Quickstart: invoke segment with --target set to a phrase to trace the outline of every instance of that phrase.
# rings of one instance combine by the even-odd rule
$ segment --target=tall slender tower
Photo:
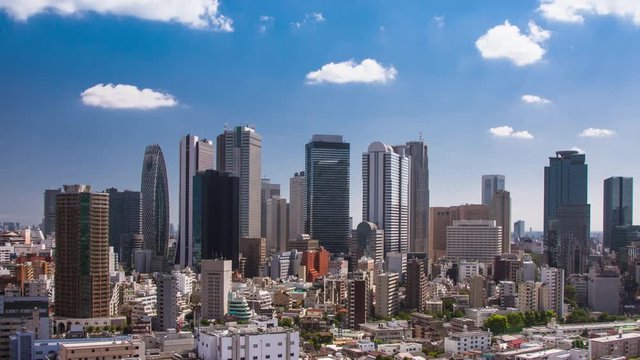
[[[385,244],[385,253],[394,252],[408,252],[409,228],[409,194],[410,172],[410,158],[404,155],[404,149],[398,149],[401,153],[396,153],[392,147],[379,142],[374,142],[368,147],[368,152],[363,154],[362,159],[363,201],[363,221],[373,222],[384,232]]]
[[[266,233],[267,245],[269,253],[278,252],[283,252],[287,251],[288,233],[288,216],[289,208],[286,199],[274,196],[266,201]]]
[[[307,181],[306,228],[313,239],[317,239],[324,248],[330,252],[336,254],[349,252],[348,244],[350,229],[349,209],[350,153],[350,144],[343,141],[342,136],[336,135],[314,135],[305,148],[305,164]]]
[[[55,258],[56,266],[55,276],[56,290],[56,315],[61,317],[80,318],[109,317],[110,292],[109,269],[109,195],[105,193],[92,193],[89,185],[65,185],[63,193],[58,194],[56,208],[56,254]]]
[[[289,240],[293,240],[297,239],[298,235],[305,233],[306,205],[306,185],[306,177],[304,172],[294,173],[294,176],[290,180],[289,193],[290,191],[289,234]]]
[[[217,137],[217,167],[219,171],[229,172],[240,178],[240,237],[261,237],[261,158],[262,146],[261,137],[252,126],[239,126],[231,130],[227,130]]]
[[[261,237],[266,238],[267,236],[267,202],[273,197],[281,197],[280,188],[280,184],[273,184],[270,179],[264,178],[266,179],[261,179]]]
[[[613,250],[613,232],[616,226],[632,225],[633,217],[633,178],[629,177],[611,177],[604,180],[603,215],[603,243],[604,247]]]
[[[505,175],[482,175],[482,204],[488,206],[489,206],[494,195],[497,191],[501,190],[505,190]]]
[[[123,256],[121,245],[121,239],[129,240],[133,234],[142,234],[142,204],[141,193],[138,191],[119,191],[115,188],[110,188],[105,191],[109,194],[109,244],[114,247],[115,254],[118,254],[121,260],[125,260]],[[124,248],[129,244],[122,244]]]
[[[511,200],[509,191],[502,190],[498,190],[493,196],[489,206],[489,215],[490,219],[494,219],[496,221],[496,225],[502,227],[502,244],[501,253],[510,253],[511,239]]]
[[[53,234],[55,230],[56,222],[56,201],[57,195],[61,193],[61,189],[46,189],[44,195],[44,215],[43,219],[44,235],[45,237]]]
[[[175,263],[183,267],[192,267],[193,253],[193,179],[197,172],[208,170],[212,170],[214,165],[214,149],[212,141],[205,139],[200,139],[196,136],[192,135],[186,135],[181,139],[180,146],[180,179],[179,228],[179,236]]]
[[[155,144],[146,146],[143,163],[141,181],[143,235],[144,249],[153,250],[153,255],[152,266],[154,271],[161,271],[167,260],[167,251],[169,235],[169,197],[167,175],[166,167],[163,154],[159,145]]]

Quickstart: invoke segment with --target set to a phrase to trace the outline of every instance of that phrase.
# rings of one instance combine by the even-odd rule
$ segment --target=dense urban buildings
[[[481,204],[465,204],[465,205],[446,207],[434,207],[430,208],[429,225],[429,249],[428,253],[431,261],[438,259],[446,255],[447,227],[453,225],[453,220],[485,220],[490,219],[489,214],[489,207]]]
[[[611,177],[604,180],[603,211],[603,247],[615,251],[619,250],[619,245],[615,246],[613,242],[613,234],[616,226],[630,226],[633,222],[633,178],[627,177]]]
[[[193,186],[194,176],[199,172],[214,169],[214,147],[212,141],[205,139],[200,139],[196,136],[189,134],[180,139],[180,152],[179,209],[179,234],[177,246],[175,263],[183,267],[192,267],[194,256],[194,226],[193,228],[194,216],[193,202],[195,197]]]
[[[492,200],[495,193],[500,190],[505,190],[505,175],[482,175],[482,197],[481,204],[489,206]]]
[[[493,261],[494,257],[501,254],[502,250],[502,229],[498,226],[494,220],[454,220],[452,225],[447,227],[446,244],[446,258],[454,261],[467,260],[474,260],[487,263]]]
[[[349,209],[350,159],[350,144],[343,141],[342,136],[336,135],[314,135],[305,148],[305,172],[307,180],[307,196],[306,209],[307,220],[306,228],[311,237],[319,240],[321,245],[330,252],[336,254],[349,252],[348,242],[350,231]]]
[[[141,182],[143,234],[144,249],[152,251],[152,266],[156,272],[160,270],[167,264],[169,233],[169,194],[166,165],[162,151],[159,145],[154,144],[146,147],[143,162]]]

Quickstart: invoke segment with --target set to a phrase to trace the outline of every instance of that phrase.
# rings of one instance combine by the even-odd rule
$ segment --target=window
[[[259,346],[257,344],[253,344],[253,348],[257,348]]]

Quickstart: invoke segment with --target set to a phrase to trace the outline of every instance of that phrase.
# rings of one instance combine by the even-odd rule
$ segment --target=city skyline
[[[529,227],[542,230],[543,167],[550,152],[578,147],[588,154],[590,170],[588,187],[592,230],[602,230],[602,180],[611,176],[639,177],[640,169],[620,165],[633,162],[632,149],[639,126],[634,120],[638,109],[633,98],[639,84],[634,68],[640,54],[624,45],[635,41],[639,31],[628,13],[580,14],[582,25],[557,21],[539,11],[539,2],[487,2],[488,17],[463,8],[458,0],[442,4],[389,4],[373,10],[358,2],[352,6],[370,20],[350,22],[351,16],[338,2],[297,4],[286,2],[251,7],[223,0],[219,11],[233,21],[233,32],[202,30],[178,20],[171,23],[134,14],[98,15],[87,11],[80,17],[58,15],[53,12],[17,15],[16,5],[0,5],[0,39],[8,51],[0,75],[14,85],[0,90],[0,95],[10,106],[0,108],[0,117],[13,123],[0,136],[0,158],[16,174],[36,171],[47,176],[8,176],[1,191],[0,220],[40,224],[42,211],[42,191],[70,183],[90,183],[97,189],[115,188],[139,191],[139,155],[147,143],[159,143],[165,150],[170,189],[172,223],[178,224],[178,155],[175,151],[179,138],[189,132],[213,139],[226,125],[252,123],[263,137],[263,174],[282,186],[283,193],[288,195],[288,179],[304,167],[304,144],[313,133],[338,133],[351,143],[350,213],[358,224],[361,211],[360,155],[373,140],[395,145],[422,138],[429,147],[431,206],[448,206],[481,202],[477,184],[482,174],[505,174],[513,200],[512,219],[524,219]],[[534,28],[546,39],[537,58],[498,60],[480,49],[492,30],[513,30],[515,26],[523,38]],[[99,102],[111,83],[152,90],[171,97],[159,97],[160,109],[121,109]],[[382,67],[383,81],[353,84],[330,83],[323,76],[324,65],[352,60],[354,66],[370,58]],[[246,49],[264,54],[257,60],[246,59]],[[30,147],[21,145],[26,133],[31,137]],[[102,26],[114,30],[109,36],[99,33]],[[335,43],[335,37],[344,35],[345,46]],[[287,61],[300,50],[300,61]],[[198,81],[184,81],[180,74],[189,75]],[[246,88],[244,76],[257,84]],[[128,41],[115,41],[126,34],[132,34]],[[273,22],[260,20],[262,15],[273,17]],[[394,10],[408,15],[399,20]],[[640,213],[636,213],[634,223],[640,223]],[[63,165],[67,159],[78,166]],[[96,64],[104,71],[93,73]],[[319,19],[305,14],[323,14]]]

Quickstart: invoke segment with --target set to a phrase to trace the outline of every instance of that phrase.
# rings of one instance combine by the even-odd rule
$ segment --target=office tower
[[[494,220],[454,220],[453,225],[447,227],[446,246],[446,258],[454,261],[467,260],[475,260],[486,263],[494,261],[494,257],[501,254],[502,246],[502,231]]]
[[[375,313],[376,317],[391,317],[395,315],[399,308],[399,296],[398,291],[399,277],[397,273],[384,272],[376,275],[376,288],[375,295],[376,299],[375,308]]]
[[[394,149],[404,148],[406,155],[410,157],[410,170],[409,195],[409,251],[414,252],[428,252],[429,237],[429,180],[428,157],[428,147],[421,138],[419,141],[412,141],[400,146],[394,146]]]
[[[590,204],[582,205],[564,205],[559,208],[557,214],[557,218],[551,222],[549,229],[549,240],[557,239],[555,242],[556,246],[551,246],[550,261],[553,264],[557,264],[565,270],[568,275],[585,273],[589,268],[588,257],[590,253]]]
[[[273,197],[280,197],[280,184],[271,184],[270,179],[261,179],[261,237],[267,238],[267,201]]]
[[[446,255],[446,247],[447,227],[452,225],[454,220],[483,220],[490,219],[489,214],[489,207],[484,205],[476,204],[465,204],[465,205],[446,207],[434,207],[430,208],[429,223],[429,249],[428,254],[432,262]]]
[[[470,279],[469,300],[469,304],[471,308],[477,308],[484,307],[485,303],[485,280],[483,276],[479,275],[475,275]]]
[[[294,240],[301,234],[306,233],[305,229],[306,211],[306,186],[307,186],[305,173],[304,171],[293,174],[295,175],[290,179],[289,194],[290,207],[289,216],[289,236],[290,240]]]
[[[81,318],[109,317],[110,288],[109,275],[109,236],[108,232],[109,222],[109,195],[105,193],[92,193],[89,185],[65,185],[63,193],[58,194],[56,202],[56,245],[55,268],[55,291],[56,317]]]
[[[521,220],[519,220],[514,223],[514,238],[518,239],[524,237],[526,231],[525,228],[525,221]]]
[[[351,273],[351,278],[347,280],[348,294],[349,324],[350,329],[358,329],[360,324],[365,324],[370,317],[372,303],[369,272],[358,271]]]
[[[267,257],[267,250],[266,239],[262,238],[240,238],[240,253],[246,260],[244,278],[250,278],[264,276],[264,267]]]
[[[201,268],[201,313],[203,319],[207,319],[222,320],[228,311],[228,303],[227,298],[231,287],[232,265],[231,261],[227,260],[203,260]]]
[[[171,274],[159,274],[157,280],[157,291],[156,295],[157,301],[157,324],[156,331],[166,331],[169,329],[176,329],[178,312],[177,314],[177,291],[178,291],[176,278]]]
[[[161,271],[167,262],[167,255],[169,235],[169,194],[166,167],[163,154],[159,145],[154,144],[146,147],[144,157],[141,180],[143,231],[144,249],[152,250],[152,265],[154,271]]]
[[[267,245],[269,253],[280,252],[287,251],[288,233],[288,205],[286,199],[281,198],[278,196],[273,196],[266,201],[265,208],[266,233]]]
[[[491,202],[495,193],[500,190],[505,190],[505,175],[482,175],[482,204],[488,206]]]
[[[122,256],[120,242],[121,237],[128,234],[142,234],[142,202],[141,193],[137,191],[132,191],[126,190],[121,192],[114,188],[110,188],[105,191],[109,194],[109,244],[114,247],[116,253]]]
[[[624,225],[622,226],[616,226],[612,229],[611,240],[611,249],[616,251],[623,252],[623,248],[629,245],[635,241],[640,242],[640,225]]]
[[[424,266],[424,261],[417,258],[410,258],[407,263],[406,297],[405,299],[407,308],[414,309],[419,312],[425,312],[428,298],[427,284],[428,280]]]
[[[134,234],[130,233],[121,235],[120,240],[120,261],[124,263],[127,269],[132,269],[134,262],[134,253],[137,251],[143,250],[143,246],[144,242],[142,234]]]
[[[408,253],[392,252],[386,254],[385,265],[385,270],[389,272],[394,272],[399,274],[401,283],[406,280],[407,272]]]
[[[306,272],[305,277],[307,282],[315,282],[319,277],[324,276],[329,272],[330,254],[328,251],[321,247],[316,250],[309,250],[302,253],[302,257],[299,265],[306,267]]]
[[[46,189],[44,195],[44,211],[43,224],[44,236],[47,237],[53,234],[55,230],[56,222],[56,198],[58,194],[62,192],[61,189]]]
[[[297,238],[288,242],[288,250],[297,250],[302,252],[310,250],[314,250],[318,249],[319,245],[319,241],[315,239],[311,239],[311,237],[307,234],[299,234]]]
[[[541,275],[541,281],[543,284],[541,292],[541,310],[545,311],[548,310],[553,310],[560,319],[564,317],[563,305],[564,303],[564,279],[565,273],[564,269],[545,266],[540,269]]]
[[[199,172],[214,169],[214,147],[212,141],[205,139],[200,139],[196,136],[188,134],[181,139],[180,144],[180,179],[179,218],[179,234],[177,246],[175,263],[183,267],[192,267],[194,255],[194,231],[193,226],[194,216],[193,201],[194,197],[193,186],[193,180],[195,175]]]
[[[489,206],[489,219],[495,220],[497,226],[501,227],[502,231],[502,253],[510,253],[511,247],[511,200],[509,191],[501,190],[495,192]]]
[[[238,268],[239,255],[240,227],[240,179],[230,173],[213,170],[207,170],[196,174],[193,184],[194,194],[194,214],[193,218],[194,230],[194,263],[198,266],[201,259],[210,259],[221,258],[232,261],[234,270]]]
[[[549,263],[566,269],[567,261],[566,255],[575,252],[573,248],[569,252],[569,241],[583,249],[587,248],[588,236],[584,238],[584,229],[575,234],[565,225],[557,224],[561,208],[568,206],[581,206],[581,209],[565,210],[565,217],[571,213],[578,216],[582,209],[584,218],[577,225],[589,224],[590,215],[587,202],[587,166],[585,162],[585,155],[575,151],[556,151],[556,157],[549,157],[549,165],[544,168],[544,201],[543,224],[545,246],[549,256]],[[569,231],[562,233],[558,232],[560,227]],[[578,256],[587,257],[588,253],[583,253]],[[554,231],[550,232],[552,226],[557,227]],[[569,276],[574,272],[568,272]]]
[[[629,177],[611,177],[604,180],[603,213],[603,247],[608,249],[617,251],[618,249],[614,248],[613,243],[613,233],[616,226],[632,225],[633,219],[633,178]]]
[[[240,126],[226,131],[217,137],[217,170],[229,172],[240,178],[240,237],[261,237],[261,156],[262,150],[261,137],[251,126]]]
[[[376,261],[383,261],[384,257],[384,231],[378,229],[375,223],[363,221],[357,226],[356,230],[352,230],[351,249],[350,254],[352,255],[352,259],[356,261],[365,256],[375,260]]]
[[[393,148],[380,142],[373,142],[362,156],[363,202],[362,207],[363,211],[362,216],[363,221],[373,222],[384,232],[385,240],[385,253],[397,251],[408,252],[409,228],[409,204],[410,157],[406,156],[403,149],[399,148],[400,153],[395,153]]]
[[[334,135],[314,135],[305,148],[305,173],[307,177],[307,215],[306,228],[311,237],[319,240],[321,245],[330,252],[335,254],[348,252],[348,242],[350,230],[349,209],[350,151],[350,144],[343,141],[342,136]]]
[[[589,269],[588,278],[588,300],[589,308],[594,311],[607,313],[611,315],[619,315],[622,303],[621,299],[622,285],[620,270],[615,266],[607,266],[602,268],[598,266],[594,266]]]

